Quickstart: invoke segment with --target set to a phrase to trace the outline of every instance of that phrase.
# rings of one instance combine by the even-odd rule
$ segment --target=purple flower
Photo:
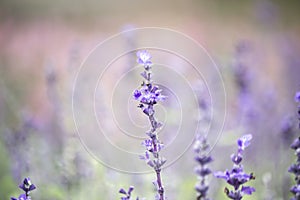
[[[296,91],[295,97],[295,101],[298,103],[300,103],[300,91],[298,91],[297,93]]]
[[[148,115],[146,116],[151,116],[155,113],[154,112],[153,106],[149,106],[145,107],[142,109],[144,114]]]
[[[247,182],[252,179],[254,179],[253,175],[251,173],[250,175],[245,173],[241,170],[240,170],[237,172],[233,171],[235,170],[230,171],[226,170],[225,172],[218,172],[214,173],[215,177],[224,179],[228,182],[227,183],[231,185],[237,190],[240,186],[241,185]]]
[[[161,94],[161,90],[158,89],[158,86],[154,85],[153,86],[150,82],[149,84],[143,86],[141,90],[135,90],[134,95],[135,100],[139,100],[141,104],[153,105],[160,101],[164,101],[165,100],[165,96]]]
[[[250,145],[250,140],[252,139],[252,135],[251,134],[247,134],[247,135],[242,136],[237,142],[239,150],[243,150],[242,151],[247,147]]]
[[[245,194],[250,195],[257,190],[254,189],[256,188],[254,188],[250,186],[242,186],[242,187],[241,191]]]
[[[121,200],[130,200],[131,198],[131,194],[134,189],[133,185],[132,187],[131,185],[127,191],[122,188],[119,190],[119,193],[125,195],[125,197],[121,197]],[[137,196],[136,200],[140,199],[138,197]]]
[[[137,90],[135,90],[133,95],[135,100],[138,100],[142,95],[141,91]]]
[[[300,194],[300,185],[297,185],[293,186],[290,190],[292,193],[296,195],[296,194]]]
[[[13,198],[12,196],[11,200],[30,200],[30,198],[25,195],[27,194],[22,194],[17,198]]]
[[[33,190],[37,188],[36,187],[33,183],[32,185],[30,178],[26,178],[22,181],[24,182],[20,185],[19,184],[19,188],[20,188],[26,193],[28,193]]]
[[[209,188],[209,187],[206,180],[208,175],[212,173],[212,171],[208,168],[208,164],[214,160],[210,157],[212,156],[207,155],[207,150],[209,149],[209,145],[206,138],[199,135],[196,139],[194,146],[194,151],[196,155],[194,159],[198,164],[198,166],[196,166],[194,171],[197,175],[198,181],[195,186],[195,189],[197,193],[197,199],[209,200],[209,198],[207,198],[207,192]]]
[[[291,199],[299,199],[300,195],[300,178],[299,180],[300,174],[300,137],[298,137],[298,138],[294,140],[290,147],[294,150],[297,157],[296,163],[293,164],[289,167],[288,172],[293,173],[295,176],[296,185],[290,188],[290,191],[294,194],[294,198]],[[295,96],[295,98],[296,102],[300,103],[300,92],[297,92]],[[299,121],[300,119],[300,105],[298,105],[298,109]],[[300,125],[299,123],[299,127],[300,129]]]
[[[196,174],[197,174],[202,177],[204,177],[210,174],[211,174],[211,170],[208,168],[196,168],[195,170]]]
[[[153,144],[151,139],[147,139],[142,142],[143,147],[144,145],[148,151],[152,152],[153,151],[153,147],[152,144]]]
[[[143,141],[142,145],[146,147],[146,151],[144,155],[140,156],[141,159],[146,161],[147,165],[154,169],[156,173],[156,182],[157,195],[160,200],[164,200],[164,190],[161,177],[161,167],[165,164],[166,160],[158,154],[163,147],[163,144],[159,141],[157,132],[162,125],[160,122],[158,122],[154,116],[155,112],[154,106],[160,101],[164,101],[166,97],[160,93],[162,92],[158,86],[153,84],[151,66],[151,56],[146,50],[142,50],[137,52],[137,62],[144,65],[144,71],[140,74],[144,79],[141,85],[141,88],[133,92],[133,96],[135,100],[139,101],[138,107],[142,110],[145,115],[147,115],[151,126],[150,130],[145,133],[150,137]]]
[[[201,197],[201,198],[206,196],[207,190],[208,192],[209,186],[207,185],[200,184],[202,185],[197,184],[195,187],[195,190],[199,193],[199,197]]]
[[[229,179],[230,175],[227,169],[225,172],[223,172],[219,171],[214,173],[214,176],[217,178],[225,179],[227,181]]]
[[[255,178],[252,173],[248,174],[244,172],[243,166],[241,165],[242,157],[243,150],[250,145],[250,140],[252,139],[252,135],[248,134],[243,136],[237,141],[238,149],[237,153],[232,155],[231,158],[232,162],[234,163],[233,168],[229,171],[228,169],[224,172],[215,172],[214,175],[216,178],[220,178],[226,180],[226,182],[234,188],[234,190],[230,190],[227,188],[225,188],[225,192],[228,198],[236,200],[241,200],[244,194],[245,195],[251,195],[256,190],[252,187],[242,185],[244,184],[251,180],[254,180]]]
[[[32,190],[36,189],[36,187],[33,183],[32,185],[30,178],[26,178],[22,181],[24,182],[18,187],[21,189],[25,192],[25,194],[21,194],[18,198],[11,197],[11,200],[29,200],[31,199],[29,195],[29,194]]]
[[[142,50],[137,52],[137,57],[138,57],[137,61],[139,64],[143,64],[145,67],[151,65],[152,63],[150,59],[151,59],[151,55],[145,50]]]
[[[237,153],[239,154],[232,154],[231,157],[232,162],[236,164],[237,165],[239,165],[241,163],[242,159],[243,158],[241,153]]]
[[[289,190],[296,196],[294,197],[299,197],[300,195],[300,179],[298,178],[296,178],[300,176],[300,137],[299,137],[292,143],[291,148],[295,150],[296,152],[297,158],[297,162],[293,164],[289,167],[288,172],[289,172],[295,175],[296,185],[295,185]]]
[[[212,160],[211,156],[206,156],[208,155],[201,156],[197,155],[194,159],[201,165],[205,165],[211,162],[212,162],[213,158]]]
[[[292,149],[297,150],[299,147],[300,149],[300,137],[298,137],[298,138],[294,140],[292,144],[290,146]]]

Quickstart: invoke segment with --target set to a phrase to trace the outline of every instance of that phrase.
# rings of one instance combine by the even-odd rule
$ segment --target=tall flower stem
[[[161,167],[165,164],[166,160],[160,156],[160,152],[164,145],[159,141],[158,136],[158,130],[162,125],[162,123],[158,122],[155,117],[155,111],[154,106],[159,102],[165,100],[165,96],[161,95],[161,91],[157,85],[153,84],[151,68],[152,68],[151,55],[146,51],[145,50],[137,52],[138,59],[138,63],[144,65],[144,70],[141,75],[144,79],[141,85],[141,88],[134,91],[133,95],[135,100],[139,101],[139,108],[141,108],[144,114],[147,115],[151,126],[150,130],[146,134],[150,137],[143,141],[142,145],[146,147],[146,153],[140,158],[145,160],[148,165],[153,168],[156,174],[156,180],[154,183],[156,187],[157,192],[156,199],[164,200],[164,189],[162,181],[161,172]]]
[[[296,200],[300,199],[300,160],[300,135],[298,138],[294,140],[290,147],[294,150],[295,150],[295,154],[297,157],[296,163],[292,164],[287,171],[293,174],[294,174],[296,184],[290,188],[290,192],[293,193],[294,197],[290,199],[292,200]],[[300,91],[298,92],[297,92],[295,96],[295,100],[298,104],[298,111],[299,127],[300,129]]]
[[[158,187],[158,192],[160,199],[161,200],[165,199],[164,198],[164,190],[161,177],[161,169],[159,168],[155,168],[156,176],[157,180],[156,180]],[[157,136],[156,134],[153,134],[151,138],[153,142],[153,154],[155,158],[159,158],[159,153],[157,149]],[[157,130],[157,126],[158,122],[155,120],[154,115],[155,112],[154,111],[152,115],[149,115],[149,121],[151,122],[152,130],[151,129],[152,133],[153,133]]]

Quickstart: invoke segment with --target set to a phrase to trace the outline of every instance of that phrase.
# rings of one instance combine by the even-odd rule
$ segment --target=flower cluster
[[[160,101],[164,101],[166,97],[161,94],[161,91],[158,86],[154,85],[153,85],[151,68],[152,62],[150,61],[151,57],[151,56],[147,51],[143,50],[144,51],[139,51],[137,54],[138,58],[137,62],[140,64],[144,65],[145,72],[144,70],[141,74],[141,76],[145,79],[143,82],[140,89],[135,90],[133,94],[135,100],[139,100],[140,104],[139,106],[147,116],[151,116],[154,114],[154,110],[153,106],[159,102]]]
[[[199,165],[195,168],[195,172],[199,181],[196,185],[195,188],[197,192],[197,200],[209,200],[209,198],[207,198],[207,192],[209,188],[208,184],[206,182],[206,178],[212,171],[206,165],[213,161],[212,157],[207,154],[208,148],[209,150],[209,145],[206,138],[198,136],[194,145],[194,152],[196,153],[195,160]]]
[[[20,195],[18,198],[11,197],[11,200],[29,200],[31,199],[29,195],[29,194],[32,190],[36,189],[36,187],[33,183],[32,185],[30,178],[25,178],[23,181],[23,183],[19,185],[19,188],[23,190],[25,193]]]
[[[132,187],[131,185],[128,190],[129,191],[127,191],[122,188],[119,190],[119,193],[123,194],[125,197],[121,197],[121,200],[130,200],[131,198],[131,194],[134,189],[133,185]],[[138,196],[136,199],[137,200],[139,200]]]
[[[161,94],[161,91],[158,86],[153,84],[152,77],[152,73],[151,69],[152,65],[151,56],[145,49],[141,51],[137,52],[137,62],[143,65],[144,71],[140,74],[144,79],[141,85],[141,88],[134,91],[133,96],[135,100],[139,101],[139,108],[141,108],[144,114],[147,115],[151,125],[151,129],[146,133],[149,138],[143,141],[142,144],[146,149],[145,154],[139,157],[144,160],[145,160],[148,165],[153,168],[156,173],[156,180],[153,184],[156,186],[157,194],[157,199],[162,200],[164,199],[164,189],[162,184],[161,173],[161,167],[166,163],[166,159],[160,156],[159,153],[163,147],[163,144],[159,141],[157,133],[158,129],[163,125],[156,120],[154,116],[155,112],[154,107],[158,102],[165,100],[165,96]]]
[[[231,159],[234,164],[232,170],[227,170],[224,172],[218,172],[214,173],[215,177],[225,179],[229,185],[233,186],[234,190],[229,190],[226,186],[225,190],[224,190],[228,198],[236,200],[240,200],[242,199],[244,195],[251,195],[254,191],[255,193],[255,188],[254,188],[250,186],[244,186],[244,184],[251,180],[255,178],[252,173],[248,174],[244,172],[243,167],[241,164],[243,158],[242,154],[246,147],[250,146],[250,139],[251,141],[253,135],[249,134],[241,137],[237,142],[238,146],[238,150],[236,154],[232,154]]]
[[[292,186],[290,189],[290,190],[294,195],[295,196],[291,199],[294,200],[300,199],[300,137],[296,138],[290,147],[294,150],[297,157],[297,161],[289,167],[288,172],[289,172],[295,175],[295,177],[296,185]],[[297,92],[295,96],[295,100],[298,104],[299,103],[298,107],[298,111],[299,119],[300,120],[300,92]],[[300,122],[299,124],[299,129],[300,127]]]

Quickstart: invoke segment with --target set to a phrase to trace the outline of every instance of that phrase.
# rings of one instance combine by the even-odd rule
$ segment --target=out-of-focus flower
[[[299,126],[299,130],[300,128],[300,91],[298,91],[295,95],[295,100],[298,104],[298,112]]]
[[[295,101],[298,103],[300,103],[300,91],[298,91],[297,93],[296,91],[295,97]]]
[[[200,181],[196,183],[195,189],[197,192],[197,199],[200,200],[210,200],[207,196],[207,191],[208,193],[209,186],[206,180],[207,176],[213,172],[208,168],[208,164],[213,161],[212,157],[211,156],[206,153],[208,153],[209,145],[206,138],[205,137],[201,137],[199,136],[196,140],[195,144],[194,145],[194,152],[196,153],[195,160],[198,164],[199,165],[195,167],[195,173],[196,173],[199,180]]]

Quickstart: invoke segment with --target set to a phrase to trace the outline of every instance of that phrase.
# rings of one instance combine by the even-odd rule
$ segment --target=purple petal
[[[240,150],[243,150],[250,145],[250,140],[252,139],[252,135],[250,134],[248,134],[243,136],[239,139],[238,139],[237,143],[239,147]]]
[[[242,186],[242,187],[241,191],[245,194],[250,195],[254,192],[255,192],[255,188],[248,186]]]
[[[19,200],[27,200],[27,198],[25,194],[21,194],[18,199]]]
[[[243,158],[241,154],[237,154],[236,156],[236,154],[232,154],[231,157],[232,162],[238,165],[239,164],[241,163],[242,159]]]
[[[140,64],[142,64],[146,66],[146,65],[150,65],[152,63],[150,59],[151,59],[151,55],[145,50],[142,50],[137,52],[137,58],[138,56],[137,62]]]
[[[300,137],[298,137],[298,138],[294,140],[290,147],[295,150],[299,148],[300,148]]]
[[[122,188],[119,190],[119,193],[127,195],[126,191]]]
[[[135,90],[133,95],[135,100],[138,100],[141,96],[142,95],[141,91],[137,90]]]
[[[300,186],[298,185],[294,185],[296,186],[293,186],[290,190],[292,193],[296,195],[296,194],[300,192]]]
[[[298,104],[300,101],[300,91],[298,91],[299,92],[296,92],[295,96],[295,100]]]
[[[34,184],[31,184],[29,190],[30,191],[31,191],[37,188],[36,187]]]
[[[214,175],[216,178],[221,178],[227,180],[228,180],[229,177],[227,173],[225,172],[217,171],[219,172],[215,172]]]
[[[154,167],[154,165],[153,161],[149,160],[148,159],[147,163],[150,167]]]
[[[131,193],[134,189],[133,185],[132,187],[131,185],[128,190],[128,195],[131,195]]]

